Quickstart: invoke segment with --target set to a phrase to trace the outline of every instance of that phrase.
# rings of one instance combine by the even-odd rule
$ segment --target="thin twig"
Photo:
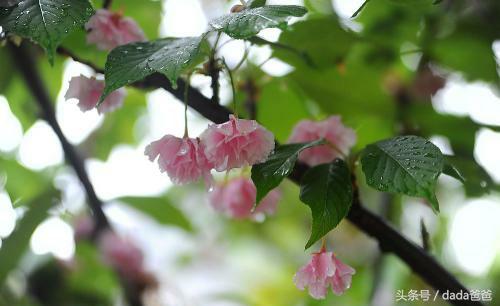
[[[57,53],[64,56],[69,57],[75,61],[83,64],[88,66],[98,73],[104,74],[104,69],[101,68],[96,65],[92,62],[88,60],[86,60],[78,56],[70,50],[63,47],[58,47],[57,49]]]
[[[371,0],[366,0],[353,14],[351,17],[352,18],[354,18],[358,16],[358,15],[365,7],[370,1]]]
[[[223,57],[221,60],[225,68],[230,80],[233,96],[233,112],[234,112],[236,117],[238,117],[238,112],[236,94],[236,89],[232,71]]]
[[[81,182],[87,194],[88,203],[96,221],[96,229],[99,231],[109,228],[109,223],[102,209],[102,203],[97,196],[84,167],[83,161],[74,148],[65,137],[57,121],[51,100],[39,75],[32,57],[23,46],[16,47],[9,43],[10,50],[13,57],[27,84],[39,105],[42,111],[44,118],[54,131],[60,141],[67,160],[73,167],[77,176]]]

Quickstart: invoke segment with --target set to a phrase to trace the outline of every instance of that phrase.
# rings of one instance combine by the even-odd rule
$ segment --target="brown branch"
[[[51,127],[56,134],[62,146],[66,160],[72,167],[86,192],[88,205],[96,222],[93,237],[95,240],[104,230],[111,230],[110,224],[102,209],[103,203],[97,196],[86,171],[84,166],[84,162],[74,147],[69,142],[64,135],[56,118],[54,109],[49,95],[38,72],[36,63],[25,46],[17,47],[10,43],[8,44],[12,57],[32,94],[36,100],[42,112],[43,117]],[[125,291],[125,295],[130,306],[142,306],[139,284],[134,284],[124,279],[120,279]]]
[[[83,161],[74,148],[65,137],[57,121],[51,99],[45,88],[42,80],[36,69],[36,64],[32,57],[24,46],[17,47],[8,43],[12,56],[32,93],[39,105],[41,109],[43,117],[55,132],[62,146],[66,159],[72,166],[77,176],[81,182],[87,194],[88,203],[96,221],[96,227],[98,231],[109,228],[109,223],[102,209],[102,203],[96,194],[84,167]]]
[[[385,221],[362,206],[359,196],[357,187],[355,190],[354,202],[347,218],[350,221],[365,233],[378,241],[380,249],[384,252],[393,253],[406,263],[413,271],[435,289],[442,293],[448,290],[455,293],[469,291],[458,280],[422,248],[407,239]],[[216,123],[222,123],[227,121],[228,117],[231,112],[225,107],[211,103],[210,99],[204,96],[196,89],[190,87],[188,105],[206,118]],[[170,92],[180,100],[182,101],[183,92],[186,84],[180,80],[178,88],[174,90],[171,86],[167,78],[159,74],[154,74],[143,81],[134,84],[134,86],[151,89],[162,88]],[[301,178],[309,168],[306,165],[298,163],[289,179],[300,185]],[[449,302],[454,305],[460,306],[471,305],[484,305],[480,302],[455,300]]]
[[[354,201],[347,219],[365,233],[378,241],[380,249],[384,252],[393,253],[406,263],[413,271],[435,289],[442,293],[448,291],[456,293],[469,291],[458,280],[421,247],[408,240],[384,220],[362,206],[356,185]],[[200,93],[197,89],[190,87],[188,92],[189,98],[188,105],[206,118],[215,123],[222,123],[227,121],[231,111],[225,107],[211,102],[211,100]],[[162,88],[169,92],[182,102],[186,83],[181,80],[178,81],[178,87],[174,89],[166,77],[156,73],[139,82],[132,84],[132,86],[145,89],[153,89]],[[290,177],[293,182],[300,184],[301,178],[309,168],[305,164],[298,163]],[[484,305],[480,302],[472,301],[449,300],[451,304],[458,306],[473,305]]]

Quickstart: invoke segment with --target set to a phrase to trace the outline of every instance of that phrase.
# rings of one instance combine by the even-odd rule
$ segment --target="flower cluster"
[[[215,185],[211,170],[221,172],[251,166],[265,161],[275,148],[274,135],[254,120],[239,119],[231,114],[228,121],[221,124],[211,124],[198,138],[191,138],[186,135],[181,138],[168,134],[145,147],[145,153],[153,163],[156,159],[161,172],[166,172],[174,184],[184,184],[198,181],[202,178],[210,189],[209,202],[216,211],[235,219],[261,220],[264,216],[274,214],[281,196],[280,190],[271,190],[255,208],[257,191],[252,179],[242,176]],[[353,130],[343,125],[340,116],[332,116],[322,121],[302,120],[295,126],[289,139],[289,143],[309,142],[324,139],[326,144],[306,149],[300,153],[299,160],[311,166],[330,162],[337,158],[344,158],[356,142],[356,134]],[[310,296],[317,299],[324,299],[329,288],[337,295],[343,294],[350,286],[354,269],[343,263],[331,252],[322,247],[320,251],[312,255],[311,261],[297,272],[294,278],[295,285],[302,290],[308,287]],[[121,45],[145,40],[145,35],[136,22],[120,13],[114,13],[101,8],[90,19],[85,27],[88,32],[87,43],[96,45],[99,50],[110,50]],[[146,283],[149,278],[143,267],[143,253],[134,244],[109,231],[100,236],[98,242],[105,262],[114,268],[127,280]],[[78,106],[83,111],[88,111],[96,107],[105,87],[104,81],[81,75],[71,79],[65,99],[79,99]],[[97,108],[99,113],[110,112],[122,106],[125,95],[124,89],[119,89],[110,94]],[[76,232],[78,237],[87,237],[92,234],[93,224],[81,221]],[[232,12],[237,12],[245,7],[238,5],[232,8]]]
[[[182,184],[196,181],[201,177],[205,178],[205,182],[211,183],[210,169],[214,169],[220,172],[251,165],[264,161],[274,149],[274,138],[273,134],[260,125],[254,120],[239,119],[231,115],[228,122],[216,125],[210,125],[204,133],[198,138],[180,138],[170,135],[166,135],[161,139],[152,143],[146,147],[145,153],[153,162],[157,157],[161,172],[166,172],[174,183]]]
[[[327,142],[326,144],[306,149],[300,153],[299,160],[311,166],[315,166],[321,164],[330,162],[337,158],[347,155],[350,150],[356,142],[356,135],[354,130],[343,125],[340,116],[332,116],[322,121],[303,120],[297,123],[293,130],[288,142],[293,143],[308,142],[323,139]]]
[[[355,272],[353,268],[343,263],[331,252],[326,252],[326,248],[322,248],[318,253],[314,253],[310,262],[299,270],[294,277],[294,281],[296,285],[300,290],[304,290],[306,286],[309,287],[309,294],[316,299],[324,299],[329,287],[337,295],[341,295],[350,287],[352,276]]]

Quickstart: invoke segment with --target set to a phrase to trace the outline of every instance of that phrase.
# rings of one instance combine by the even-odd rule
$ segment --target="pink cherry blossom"
[[[107,231],[99,236],[98,244],[101,251],[104,262],[119,271],[119,273],[128,279],[135,279],[144,274],[143,267],[143,252],[130,241],[125,239],[110,231]]]
[[[306,286],[309,287],[309,294],[316,299],[325,299],[329,286],[332,290],[336,295],[341,295],[350,287],[352,276],[355,272],[353,268],[343,263],[331,252],[326,252],[324,248],[320,252],[314,253],[310,262],[299,270],[294,277],[294,281],[296,285],[300,290],[304,290]]]
[[[349,153],[350,150],[356,141],[356,135],[353,129],[346,127],[342,124],[340,116],[331,116],[325,120],[317,122],[309,120],[303,120],[297,123],[293,130],[288,142],[293,143],[309,142],[320,139],[324,139],[329,143],[307,149],[301,152],[299,156],[299,160],[311,166],[315,166],[319,164],[331,162],[333,160]]]
[[[206,159],[203,146],[198,139],[183,137],[185,138],[179,138],[172,135],[167,135],[159,140],[153,142],[146,147],[145,153],[152,162],[158,157],[158,162],[161,173],[166,171],[174,184],[183,184],[196,181],[201,177],[205,178],[205,182],[209,187],[212,183],[212,177],[209,171],[213,168],[211,163]]]
[[[79,100],[78,105],[81,111],[84,112],[95,108],[104,89],[104,82],[93,77],[89,78],[82,75],[70,79],[69,86],[64,98],[67,100],[74,98]],[[122,106],[125,98],[125,89],[120,88],[109,95],[97,109],[99,114],[111,112]]]
[[[281,197],[281,193],[276,189],[271,191],[261,202],[254,212],[252,210],[256,200],[256,188],[251,179],[243,177],[239,177],[221,185],[215,186],[209,195],[209,201],[211,205],[215,210],[224,214],[229,217],[237,219],[251,219],[255,220],[260,219],[265,215],[271,215],[275,213],[279,201]]]
[[[214,125],[210,125],[206,131],[201,136],[201,140],[205,147],[205,153],[209,161],[213,163],[214,167],[217,171],[223,171],[241,167],[258,163],[265,161],[269,155],[274,149],[275,145],[274,140],[274,135],[256,122],[255,120],[250,120],[238,119],[230,114],[230,120],[222,124]]]
[[[145,36],[143,32],[135,21],[128,17],[123,17],[121,13],[114,13],[104,9],[98,9],[85,25],[85,29],[89,32],[87,36],[87,42],[90,44],[96,44],[99,50],[111,50],[116,47],[122,45],[134,42],[143,41],[145,40]]]

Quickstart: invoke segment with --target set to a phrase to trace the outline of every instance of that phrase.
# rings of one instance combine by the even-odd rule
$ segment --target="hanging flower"
[[[233,179],[225,184],[215,186],[213,190],[209,195],[209,201],[211,205],[215,210],[224,214],[229,217],[237,219],[245,219],[249,218],[255,220],[259,219],[265,215],[273,215],[276,211],[277,205],[281,197],[281,193],[275,189],[270,192],[261,202],[253,212],[252,210],[256,200],[256,188],[251,179],[244,177]]]
[[[89,78],[82,75],[70,79],[69,86],[64,98],[67,100],[74,98],[79,100],[78,105],[81,111],[84,112],[95,108],[104,89],[104,81],[98,80],[94,77]],[[121,88],[108,95],[101,105],[97,109],[99,114],[111,112],[122,106],[126,94],[125,89]]]
[[[325,139],[328,143],[327,144],[309,148],[301,152],[299,156],[299,160],[311,166],[315,166],[319,164],[328,163],[332,161],[336,158],[342,157],[342,155],[347,155],[356,141],[356,135],[353,129],[346,127],[342,124],[340,116],[331,116],[325,120],[317,122],[309,120],[303,120],[297,123],[293,130],[288,142],[293,143],[309,142],[321,139]]]
[[[294,281],[296,285],[300,290],[304,290],[307,286],[309,289],[309,294],[316,299],[325,299],[329,286],[332,290],[336,295],[341,295],[350,287],[352,276],[355,272],[353,268],[341,262],[332,252],[327,252],[323,247],[318,253],[314,253],[310,262],[299,270],[294,277]]]
[[[121,13],[114,13],[104,9],[98,9],[85,25],[85,29],[90,32],[87,35],[87,43],[97,45],[98,49],[103,50],[111,50],[118,46],[134,42],[145,41],[145,36],[143,32],[135,21],[128,17],[123,17]]]
[[[212,163],[217,171],[223,171],[264,162],[275,147],[274,138],[273,134],[253,120],[238,119],[234,116],[230,114],[230,120],[222,124],[214,125],[210,125],[206,131],[200,136],[201,140],[205,147],[205,153],[208,160]]]
[[[172,135],[167,135],[159,140],[153,142],[146,147],[145,153],[152,162],[158,157],[158,162],[161,173],[166,171],[172,181],[176,184],[183,184],[197,181],[203,176],[207,185],[211,187],[212,181],[212,177],[210,171],[213,165],[206,159],[202,145],[198,139],[190,138],[179,138]]]

